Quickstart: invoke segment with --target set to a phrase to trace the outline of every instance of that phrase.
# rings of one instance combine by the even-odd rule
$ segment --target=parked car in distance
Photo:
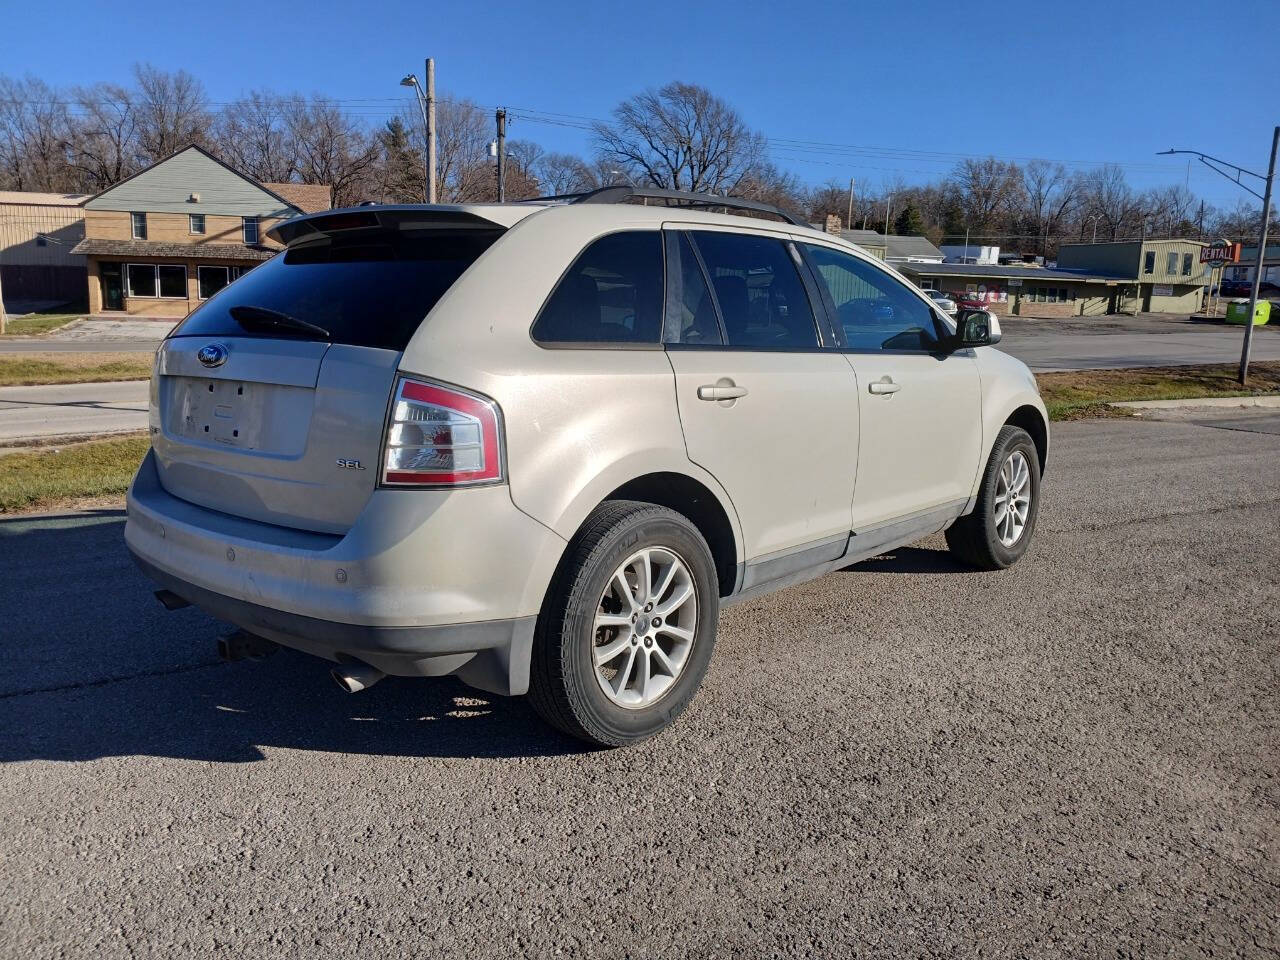
[[[924,292],[934,303],[937,307],[949,316],[954,316],[957,312],[957,304],[949,295],[937,290],[925,290]]]
[[[452,676],[494,695],[528,695],[538,713],[558,729],[596,744],[623,745],[662,731],[689,705],[711,661],[721,607],[797,583],[942,530],[954,554],[979,570],[1007,567],[1023,556],[1034,534],[1049,439],[1046,410],[1027,366],[997,350],[999,321],[980,311],[956,324],[898,273],[846,242],[779,213],[782,222],[705,211],[704,206],[771,212],[754,202],[614,187],[567,202],[361,207],[299,217],[269,231],[286,249],[203,303],[160,346],[150,383],[150,449],[129,491],[125,542],[169,609],[192,603],[238,628],[222,642],[227,659],[261,655],[281,644],[328,659],[345,690],[360,691],[386,676]],[[750,672],[755,664],[726,660],[717,669]]]

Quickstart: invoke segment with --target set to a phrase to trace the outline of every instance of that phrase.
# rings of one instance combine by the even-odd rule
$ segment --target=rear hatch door
[[[173,495],[208,508],[256,520],[320,532],[343,533],[355,522],[378,482],[387,410],[402,350],[446,290],[502,234],[500,224],[420,208],[409,219],[384,211],[310,218],[307,230],[294,230],[289,248],[218,292],[180,324],[159,351],[151,388],[151,432],[161,484]]]

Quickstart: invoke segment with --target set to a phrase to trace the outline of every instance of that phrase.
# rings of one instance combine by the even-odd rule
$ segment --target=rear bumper
[[[504,486],[455,491],[376,491],[353,528],[342,536],[310,533],[247,520],[205,509],[169,495],[160,485],[151,453],[147,455],[129,492],[125,542],[141,568],[159,584],[215,616],[262,637],[330,660],[359,659],[389,674],[431,676],[454,674],[482,690],[515,695],[527,691],[529,651],[537,612],[565,544],[556,534],[515,508]]]

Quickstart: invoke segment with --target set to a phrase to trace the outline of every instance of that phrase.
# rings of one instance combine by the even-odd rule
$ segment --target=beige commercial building
[[[83,299],[85,287],[85,257],[73,252],[84,236],[84,212],[81,206],[87,195],[26,192],[0,191],[0,283],[7,301],[74,301]]]

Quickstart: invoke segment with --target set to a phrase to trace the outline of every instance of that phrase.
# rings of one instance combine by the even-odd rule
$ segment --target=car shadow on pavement
[[[0,675],[0,762],[31,760],[83,760],[114,756],[148,755],[220,762],[260,761],[279,748],[354,754],[435,757],[503,757],[562,755],[591,749],[543,724],[522,698],[503,698],[475,691],[450,678],[429,680],[389,677],[363,694],[345,694],[329,679],[327,662],[285,649],[262,662],[221,663],[215,653],[216,637],[229,628],[193,608],[167,613],[154,599],[150,582],[134,567],[123,544],[123,518],[117,510],[71,518],[0,520],[0,553],[9,581],[0,596],[0,645],[7,667]]]
[[[931,573],[973,573],[973,569],[957,560],[946,550],[938,550],[912,546],[900,548],[878,556],[841,568],[840,572],[908,573],[912,574]]]

